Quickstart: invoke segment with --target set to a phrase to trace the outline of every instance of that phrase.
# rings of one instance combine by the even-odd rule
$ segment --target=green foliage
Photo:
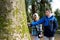
[[[58,21],[59,26],[58,29],[60,29],[60,10],[58,9],[56,9],[55,14],[56,17]]]
[[[55,12],[56,16],[60,16],[60,10],[58,9],[57,8]]]

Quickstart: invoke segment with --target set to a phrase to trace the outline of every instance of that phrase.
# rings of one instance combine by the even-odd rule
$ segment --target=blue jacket
[[[40,27],[40,23],[39,25],[33,26],[32,27],[32,36],[39,36],[37,35],[41,32]],[[37,21],[32,21],[35,22]]]
[[[57,19],[53,16],[52,16],[49,18],[46,16],[40,19],[40,20],[36,22],[32,22],[31,25],[34,26],[39,24],[43,24],[44,26],[44,36],[51,37],[53,37],[55,33],[57,28],[58,28],[58,24]]]

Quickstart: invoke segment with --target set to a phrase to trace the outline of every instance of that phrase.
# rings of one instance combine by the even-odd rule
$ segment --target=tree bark
[[[25,0],[0,0],[0,40],[32,40],[30,38],[29,31],[27,25],[27,20],[25,19],[27,19],[26,15],[25,6]]]

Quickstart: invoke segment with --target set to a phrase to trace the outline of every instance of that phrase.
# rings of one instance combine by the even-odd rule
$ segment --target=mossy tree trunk
[[[25,0],[0,0],[0,40],[31,40],[30,37],[28,30],[26,17],[25,6]]]

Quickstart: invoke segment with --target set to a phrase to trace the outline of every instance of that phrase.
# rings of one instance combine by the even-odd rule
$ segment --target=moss
[[[13,12],[13,17],[14,15],[17,19],[17,15],[19,12],[18,8],[16,7],[14,11]]]

